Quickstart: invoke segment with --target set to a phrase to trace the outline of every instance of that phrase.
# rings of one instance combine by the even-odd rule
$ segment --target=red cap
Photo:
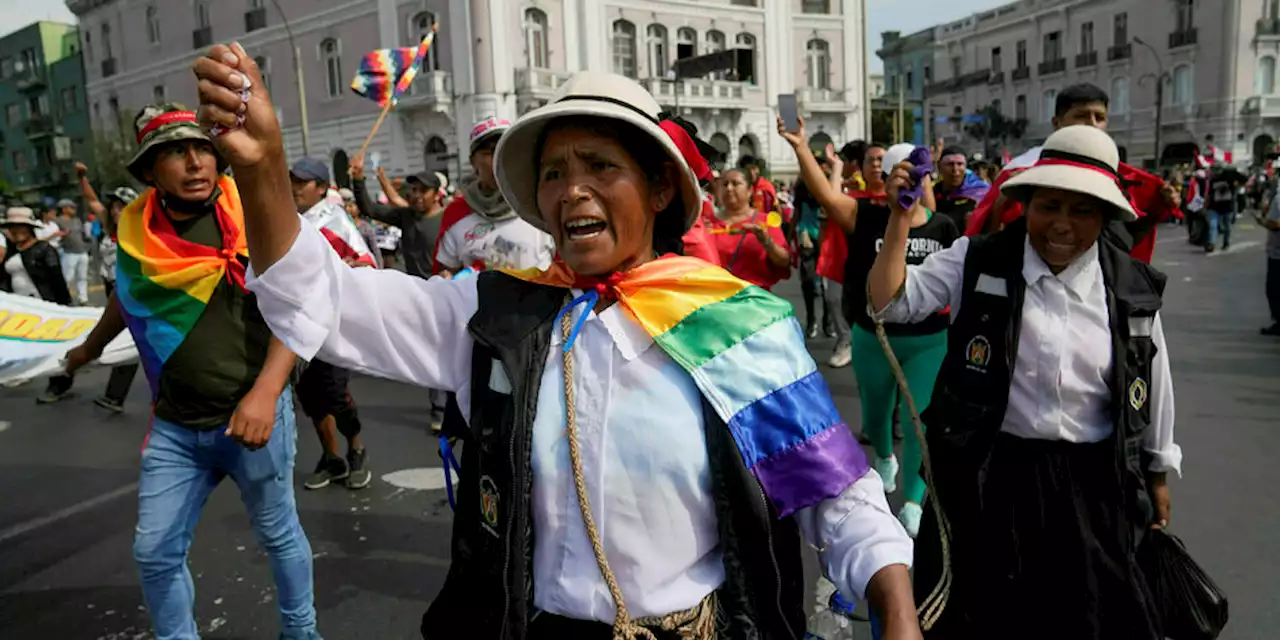
[[[692,137],[676,122],[669,120],[665,120],[660,123],[660,126],[674,142],[692,171],[699,180],[709,180],[713,178],[709,165],[699,151]]]

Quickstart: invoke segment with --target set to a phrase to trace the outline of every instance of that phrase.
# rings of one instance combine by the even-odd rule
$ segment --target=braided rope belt
[[[577,433],[572,348],[563,352],[563,375],[566,404],[566,432],[576,494],[586,530],[596,561],[616,607],[613,635],[613,640],[657,640],[654,630],[675,634],[682,640],[714,640],[716,631],[716,613],[717,605],[714,592],[689,609],[660,616],[631,618],[615,576],[608,562],[601,537],[592,515],[583,472]],[[564,313],[561,322],[562,340],[567,344],[572,331],[572,313]],[[591,309],[583,309],[582,313],[589,313]]]

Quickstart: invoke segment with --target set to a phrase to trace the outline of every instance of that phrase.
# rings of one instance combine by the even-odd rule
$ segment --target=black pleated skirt
[[[1150,594],[1134,560],[1134,535],[1117,466],[1114,443],[1076,444],[1058,441],[1032,440],[1001,433],[995,438],[978,501],[947,502],[947,485],[938,485],[953,528],[951,548],[953,580],[949,602],[938,624],[924,635],[929,639],[1157,640],[1161,637],[1149,606]],[[917,602],[923,602],[937,583],[942,561],[937,523],[933,510],[927,506],[916,545],[915,588]],[[956,513],[954,506],[977,512]],[[956,455],[955,451],[938,451],[938,455]]]

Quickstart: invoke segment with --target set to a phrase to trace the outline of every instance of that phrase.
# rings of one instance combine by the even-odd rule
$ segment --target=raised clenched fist
[[[237,42],[230,45],[215,45],[194,63],[193,70],[197,78],[199,99],[198,118],[205,130],[221,130],[214,138],[214,143],[233,169],[254,167],[265,160],[283,162],[284,154],[280,126],[260,72],[251,56]]]

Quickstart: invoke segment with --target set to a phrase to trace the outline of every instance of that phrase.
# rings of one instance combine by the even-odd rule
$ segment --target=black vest
[[[566,290],[529,283],[497,272],[485,272],[478,277],[479,306],[468,327],[474,341],[470,429],[463,450],[454,518],[451,565],[443,588],[422,619],[421,633],[425,640],[524,640],[533,610],[533,515],[530,508],[532,428],[555,316],[566,302]],[[805,635],[804,590],[798,529],[792,519],[781,519],[745,465],[727,426],[704,400],[706,439],[726,580],[718,593],[720,638],[737,640],[800,640]],[[493,366],[501,366],[507,382],[494,384]]]
[[[969,528],[965,521],[980,516],[982,487],[991,446],[1003,423],[1017,351],[1026,283],[1022,276],[1026,222],[1021,219],[997,233],[973,239],[966,255],[961,309],[950,328],[948,350],[938,376],[930,405],[924,413],[938,496],[957,534]],[[1142,438],[1151,421],[1148,394],[1155,348],[1151,336],[1151,325],[1160,305],[1166,278],[1162,273],[1133,258],[1111,242],[1100,239],[1097,243],[1108,309],[1113,365],[1109,383],[1117,468],[1123,480],[1124,499],[1134,533],[1134,546],[1152,519],[1152,507],[1146,488],[1144,471],[1150,458],[1142,449]]]

